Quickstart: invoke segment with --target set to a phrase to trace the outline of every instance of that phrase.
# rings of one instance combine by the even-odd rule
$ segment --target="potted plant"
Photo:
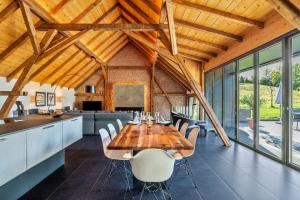
[[[250,118],[247,119],[248,123],[248,127],[252,129],[253,129],[254,125],[253,110],[254,112],[254,103],[255,101],[254,96],[253,94],[249,94],[247,95],[243,95],[240,100],[240,103],[246,105],[248,109],[249,107],[250,113]],[[264,100],[265,99],[259,99],[259,105],[263,104]]]

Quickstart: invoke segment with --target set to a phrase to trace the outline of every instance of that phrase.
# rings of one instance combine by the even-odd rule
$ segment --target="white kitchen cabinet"
[[[4,136],[0,136],[0,186],[1,186],[10,180],[14,178],[26,170],[26,133],[24,132],[18,132],[20,133],[16,133]]]
[[[59,123],[56,123],[45,125],[41,127],[34,128],[27,131],[27,169],[28,169],[41,162],[58,152],[63,149],[62,142],[62,122],[57,122]]]
[[[63,148],[67,147],[68,146],[82,138],[82,125],[83,121],[82,120],[82,116],[80,116],[78,117],[63,121]]]

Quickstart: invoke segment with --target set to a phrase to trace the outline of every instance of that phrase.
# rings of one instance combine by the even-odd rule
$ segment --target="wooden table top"
[[[190,150],[194,148],[192,144],[179,132],[172,126],[168,126],[155,124],[153,124],[149,129],[145,123],[141,125],[126,125],[122,130],[110,143],[107,148],[111,150],[141,150],[145,149],[154,148],[166,150]]]

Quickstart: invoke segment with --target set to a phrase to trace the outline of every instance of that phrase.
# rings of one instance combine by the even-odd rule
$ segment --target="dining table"
[[[107,149],[112,150],[132,150],[136,152],[146,149],[152,148],[166,150],[191,150],[194,148],[192,144],[178,131],[177,131],[175,127],[171,125],[166,125],[155,123],[151,125],[145,123],[141,124],[127,124],[117,135],[110,143],[107,147]]]
[[[141,124],[127,124],[108,145],[106,149],[113,150],[132,150],[133,155],[137,154],[140,150],[155,148],[155,149],[170,150],[192,150],[194,147],[174,126],[155,123],[151,125],[144,123]],[[137,190],[141,190],[144,185],[133,176],[133,189]],[[168,185],[166,181],[164,185]]]

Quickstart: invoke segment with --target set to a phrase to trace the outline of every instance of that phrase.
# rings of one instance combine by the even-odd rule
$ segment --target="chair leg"
[[[146,183],[144,183],[142,191],[140,196],[140,200],[142,200],[144,193],[146,185]]]

